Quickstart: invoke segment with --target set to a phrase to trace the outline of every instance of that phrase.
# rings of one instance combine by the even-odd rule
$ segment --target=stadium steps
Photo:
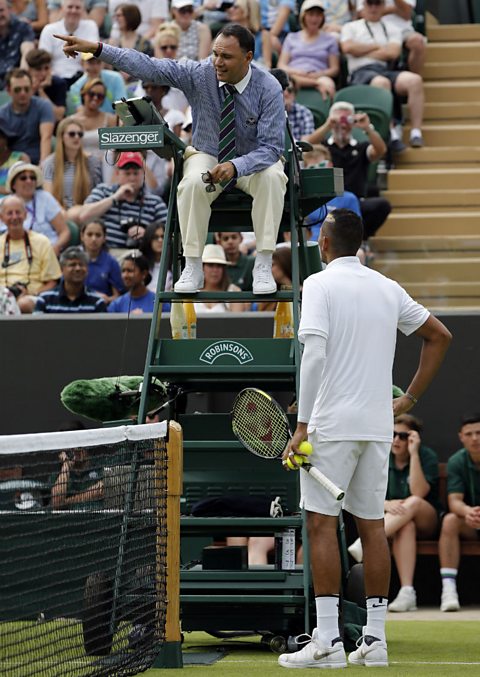
[[[388,189],[383,194],[392,202],[392,213],[371,244],[374,255],[373,267],[398,281],[416,298],[428,307],[439,309],[479,310],[480,303],[480,25],[429,25],[427,31],[429,40],[424,75],[426,99],[424,124],[422,128],[426,145],[420,149],[408,149],[396,159],[396,166],[388,173]],[[408,122],[405,131],[405,142],[409,139]]]

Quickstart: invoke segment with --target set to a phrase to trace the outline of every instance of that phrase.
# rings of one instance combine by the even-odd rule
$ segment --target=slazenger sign
[[[219,357],[228,356],[235,358],[241,365],[254,360],[253,356],[247,348],[241,344],[233,341],[218,341],[208,346],[202,353],[199,358],[199,360],[208,364],[213,364]]]
[[[112,148],[117,149],[146,147],[147,148],[164,147],[164,139],[163,128],[160,126],[149,126],[147,130],[142,131],[137,128],[133,127],[105,128],[99,129],[99,144],[100,148]]]

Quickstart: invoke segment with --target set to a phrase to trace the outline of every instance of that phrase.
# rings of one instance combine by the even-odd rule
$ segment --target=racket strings
[[[233,410],[232,423],[233,430],[238,439],[255,454],[265,458],[276,458],[282,454],[288,441],[288,435],[284,415],[266,395],[253,391],[249,391],[238,396]]]

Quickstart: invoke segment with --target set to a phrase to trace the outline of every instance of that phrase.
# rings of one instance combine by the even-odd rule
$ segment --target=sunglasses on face
[[[161,51],[174,50],[178,49],[178,45],[174,45],[170,44],[171,45],[164,45],[160,46]]]
[[[18,177],[20,181],[25,181],[29,180],[32,181],[36,181],[37,179],[38,178],[34,175],[28,174],[23,174]]]
[[[407,432],[400,432],[394,431],[393,436],[394,440],[397,436],[401,441],[407,441],[409,436],[409,433]]]
[[[102,101],[105,99],[105,95],[104,93],[96,92],[88,92],[85,94],[91,98],[95,98],[101,101]]]
[[[29,93],[31,90],[31,86],[18,86],[13,88],[13,92],[17,94],[22,92]]]
[[[80,130],[78,131],[70,131],[66,132],[66,135],[72,138],[76,137],[83,138],[84,134],[84,132]]]

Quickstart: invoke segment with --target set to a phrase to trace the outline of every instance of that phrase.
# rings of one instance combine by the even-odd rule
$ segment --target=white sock
[[[186,260],[186,264],[192,266],[197,272],[201,272],[202,268],[202,258],[200,257],[186,257],[185,260]]]
[[[403,590],[410,592],[414,592],[414,587],[412,585],[409,585],[405,586],[401,586],[400,591]]]
[[[418,128],[412,128],[410,132],[410,138],[414,137],[415,136],[422,136],[422,133],[420,129]]]
[[[401,134],[396,127],[392,127],[390,130],[390,139],[393,141],[398,140],[401,138]]]
[[[458,570],[454,568],[441,567],[440,571],[442,582],[442,589],[445,590],[450,589],[456,591],[456,579]]]
[[[320,642],[326,646],[331,646],[333,640],[340,636],[339,627],[339,595],[332,595],[330,596],[320,596],[315,598],[317,621],[317,629]]]
[[[264,250],[265,251],[257,252],[257,253],[255,258],[259,265],[264,264],[268,266],[271,266],[272,262],[272,256],[273,252],[272,251]]]
[[[385,631],[385,625],[388,600],[386,597],[368,597],[366,601],[367,603],[367,622],[365,628],[365,634],[373,636],[384,641],[386,640]]]

